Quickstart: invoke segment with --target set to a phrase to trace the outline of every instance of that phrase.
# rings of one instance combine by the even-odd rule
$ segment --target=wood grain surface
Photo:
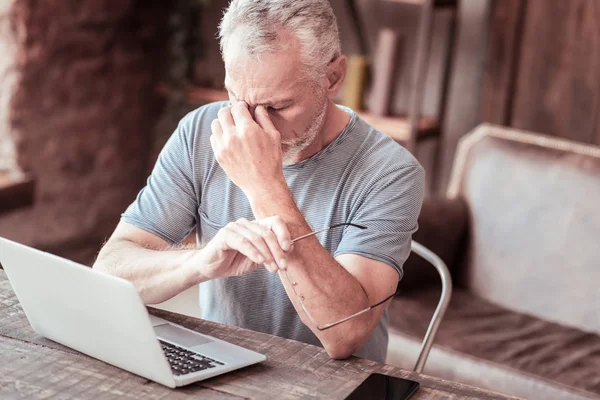
[[[404,370],[399,368],[354,357],[340,361],[330,359],[322,348],[278,337],[153,309],[149,309],[151,313],[187,327],[265,354],[268,361],[177,389],[171,389],[84,355],[38,335],[30,328],[25,315],[4,273],[0,269],[0,399],[22,398],[99,399],[134,398],[155,399],[182,399],[186,398],[225,399],[253,398],[260,399],[292,399],[305,398],[342,399],[373,371],[419,381],[422,386],[413,399],[512,399],[512,397]]]

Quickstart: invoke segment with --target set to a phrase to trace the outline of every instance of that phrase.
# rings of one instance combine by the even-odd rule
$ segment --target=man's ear
[[[327,68],[327,77],[328,83],[327,94],[330,99],[334,98],[338,93],[342,85],[345,78],[347,67],[347,58],[345,55],[341,55],[331,62],[329,64]]]

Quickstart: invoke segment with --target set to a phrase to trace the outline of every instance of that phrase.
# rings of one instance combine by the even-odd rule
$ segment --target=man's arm
[[[242,189],[248,198],[256,218],[277,215],[276,225],[288,230],[292,238],[308,233],[311,229],[297,207],[284,179],[281,167],[280,135],[270,120],[267,112],[262,106],[256,107],[254,122],[245,104],[241,102],[232,107],[220,110],[218,120],[213,121],[211,143],[218,161],[232,181]],[[287,263],[279,263],[280,268],[288,268],[297,285],[295,290],[304,297],[304,303],[312,316],[322,324],[333,322],[358,312],[384,299],[394,292],[398,281],[398,273],[387,264],[357,255],[344,254],[334,259],[313,236],[295,243]],[[377,324],[386,306],[385,304],[335,327],[320,332],[307,318],[285,277],[282,281],[300,317],[319,339],[332,358],[345,358],[351,355],[367,341]]]
[[[287,267],[296,285],[296,292],[304,298],[303,302],[313,318],[321,325],[342,319],[384,299],[395,291],[398,281],[398,273],[391,267],[381,262],[353,254],[344,254],[335,259],[319,242],[314,236],[295,242],[293,251],[288,259]],[[292,302],[302,320],[320,340],[329,355],[333,358],[347,358],[364,345],[377,325],[388,303],[322,332],[309,321],[302,309],[299,301],[285,276],[285,272],[280,272],[281,279]],[[251,199],[251,204],[257,217],[276,214],[285,222],[292,238],[297,237],[310,232],[310,228],[297,208],[287,187],[264,197]]]
[[[145,304],[155,304],[160,303],[193,286],[207,280],[200,270],[193,261],[198,251],[193,249],[177,248],[172,248],[169,243],[157,236],[125,222],[121,221],[112,235],[100,252],[93,268],[121,277],[130,281],[135,285]]]
[[[211,279],[247,274],[263,263],[274,273],[277,267],[269,247],[274,247],[275,242],[280,249],[291,240],[286,232],[276,229],[267,235],[257,235],[255,231],[266,231],[266,226],[273,226],[272,217],[255,221],[240,221],[232,223],[221,229],[209,243],[200,250],[191,245],[175,248],[159,237],[125,222],[121,221],[113,234],[99,254],[93,268],[127,279],[135,285],[145,304],[156,304],[165,301],[192,286]],[[287,252],[281,251],[279,258],[287,258]]]

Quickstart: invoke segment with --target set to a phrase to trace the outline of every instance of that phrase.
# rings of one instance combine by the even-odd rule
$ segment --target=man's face
[[[284,164],[298,162],[298,155],[312,144],[321,132],[325,118],[327,99],[326,91],[316,87],[322,82],[308,82],[300,67],[300,53],[297,47],[291,46],[277,53],[265,53],[260,56],[260,61],[244,55],[233,36],[229,41],[225,57],[226,78],[225,83],[232,105],[241,100],[247,103],[252,116],[257,105],[265,106],[273,123],[281,135]]]

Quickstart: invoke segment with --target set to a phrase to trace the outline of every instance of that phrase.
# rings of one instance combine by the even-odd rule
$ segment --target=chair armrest
[[[418,231],[413,235],[413,239],[429,249],[440,257],[452,273],[455,268],[462,254],[468,227],[468,208],[464,200],[460,198],[450,199],[439,197],[425,199],[418,221],[419,227]],[[418,290],[431,285],[439,285],[439,275],[426,261],[412,253],[404,264],[404,276],[400,285],[402,291]]]
[[[449,270],[443,261],[434,253],[417,242],[413,240],[411,245],[412,253],[417,255],[432,265],[435,269],[440,278],[442,289],[440,299],[423,340],[422,347],[413,371],[422,373],[426,363],[429,353],[434,341],[437,331],[450,302],[452,291],[452,282]]]

